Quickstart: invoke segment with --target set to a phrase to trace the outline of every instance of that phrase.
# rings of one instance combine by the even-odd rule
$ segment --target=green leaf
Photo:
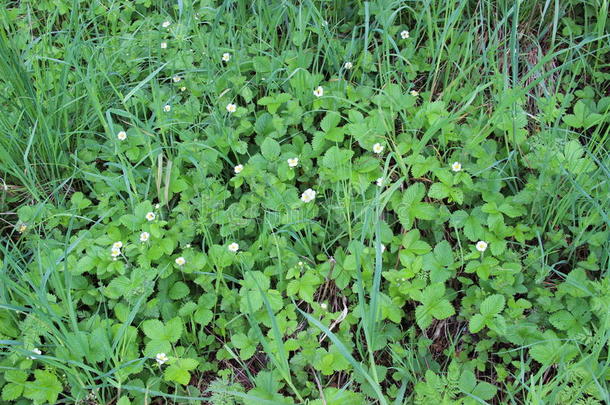
[[[441,183],[434,183],[430,188],[428,191],[428,196],[432,198],[441,200],[442,199],[449,197],[451,192],[451,187]]]
[[[127,396],[123,396],[117,401],[116,405],[131,405],[131,402]]]
[[[471,395],[481,400],[485,400],[486,401],[492,399],[496,395],[497,389],[494,385],[485,382],[477,381],[475,376],[472,371],[467,369],[462,371],[459,381],[459,389],[463,392]]]
[[[603,117],[602,115],[596,113],[592,113],[582,100],[579,100],[575,105],[573,109],[573,114],[568,114],[563,116],[563,119],[566,124],[575,128],[584,128],[586,129],[598,123]]]
[[[300,278],[292,281],[288,284],[287,288],[287,292],[288,296],[293,296],[298,294],[299,297],[307,302],[312,303],[313,301],[313,294],[315,293],[317,285],[319,285],[319,278],[315,274],[311,273],[306,273]]]
[[[560,330],[568,330],[573,327],[578,325],[576,318],[569,312],[565,310],[561,310],[549,316],[549,322],[556,328]]]
[[[271,67],[271,62],[269,57],[263,56],[256,56],[252,59],[254,70],[259,73],[263,73],[270,72],[272,68]]]
[[[410,229],[413,225],[413,220],[418,219],[433,220],[437,214],[437,209],[433,206],[429,204],[421,202],[426,192],[423,183],[416,183],[409,187],[403,194],[401,202],[397,209],[398,218],[405,229]]]
[[[240,359],[246,360],[252,357],[256,351],[256,342],[248,337],[248,336],[242,333],[237,333],[231,337],[231,341],[235,347],[239,349],[240,353]]]
[[[2,390],[2,399],[5,401],[11,401],[15,400],[21,396],[25,387],[21,384],[9,383],[7,383]]]
[[[485,327],[486,323],[486,319],[483,315],[479,314],[476,314],[470,319],[469,324],[469,331],[472,333],[476,333],[483,329]]]
[[[505,304],[505,300],[503,296],[498,294],[494,294],[486,298],[481,304],[481,308],[480,309],[483,316],[489,317],[500,313],[504,308]]]
[[[183,385],[187,385],[191,378],[190,371],[194,370],[198,364],[197,360],[186,358],[184,359],[175,359],[169,367],[167,367],[164,373],[164,380],[176,382]]]
[[[410,212],[414,218],[422,219],[427,220],[431,220],[435,218],[437,211],[435,207],[429,204],[423,203],[418,203],[420,204],[415,204],[411,207]]]
[[[433,319],[431,314],[430,313],[429,309],[424,306],[418,306],[415,311],[416,321],[417,325],[422,329],[424,329],[431,325]]]
[[[497,387],[491,384],[486,382],[480,381],[477,385],[472,393],[474,396],[485,401],[491,400],[495,396],[497,392]]]
[[[181,318],[176,317],[168,321],[164,329],[164,338],[172,343],[176,343],[179,339],[182,333],[183,326]]]
[[[271,161],[275,161],[279,157],[281,150],[279,143],[275,140],[269,137],[266,137],[261,146],[261,153],[267,160]]]
[[[142,323],[142,330],[147,337],[151,339],[159,339],[164,329],[164,325],[161,321],[156,319],[147,320]]]
[[[427,328],[431,323],[433,318],[440,319],[445,319],[451,316],[455,313],[455,309],[449,301],[444,298],[445,290],[444,284],[440,283],[436,283],[427,287],[419,294],[415,298],[419,300],[423,305],[416,307],[416,323],[423,329]]]
[[[31,382],[27,382],[24,394],[25,397],[33,400],[35,404],[49,403],[54,404],[57,402],[58,395],[63,391],[62,385],[54,374],[48,371],[38,369],[34,371],[35,381]]]
[[[213,318],[213,314],[211,310],[209,309],[202,308],[198,308],[195,313],[193,317],[194,321],[204,326],[209,324]]]
[[[403,259],[403,255],[407,255],[405,259],[413,257],[417,255],[423,255],[431,251],[432,249],[430,245],[424,241],[420,240],[420,234],[419,230],[415,229],[408,232],[402,237],[402,243],[403,249],[400,251],[401,263]],[[403,265],[407,265],[404,262]]]
[[[450,244],[445,239],[436,245],[434,249],[434,254],[436,258],[440,264],[446,267],[451,266],[454,262],[453,251]]]
[[[167,353],[171,352],[172,347],[170,342],[166,340],[158,339],[151,339],[146,345],[144,349],[144,353],[146,356],[153,357],[159,353]]]
[[[77,192],[72,195],[72,196],[70,200],[72,205],[76,208],[80,210],[86,208],[91,205],[92,202],[89,199],[85,198],[83,193],[81,192]]]
[[[184,282],[178,281],[172,287],[169,292],[169,294],[170,298],[174,300],[178,300],[187,296],[190,292],[189,288]]]
[[[25,372],[20,370],[7,370],[4,375],[4,377],[7,381],[20,384],[25,382],[27,380],[28,376],[29,375]]]
[[[320,127],[326,132],[327,132],[331,129],[337,127],[338,123],[339,124],[341,117],[337,112],[328,111],[325,116],[320,123]]]
[[[446,300],[441,300],[435,304],[431,305],[430,310],[431,315],[435,318],[440,320],[445,319],[455,314],[455,310],[450,302]]]

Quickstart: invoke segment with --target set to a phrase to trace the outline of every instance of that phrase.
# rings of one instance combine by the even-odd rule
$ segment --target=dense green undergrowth
[[[608,1],[370,1],[126,1],[43,0],[4,3],[0,36],[0,181],[1,234],[0,289],[1,399],[7,403],[141,404],[146,403],[277,404],[600,404],[609,402],[610,214],[610,77]]]

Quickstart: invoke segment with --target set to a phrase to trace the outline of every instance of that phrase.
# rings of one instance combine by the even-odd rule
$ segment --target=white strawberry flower
[[[313,94],[317,97],[322,97],[324,93],[324,90],[322,86],[318,86],[313,92]]]
[[[120,131],[119,133],[118,131],[117,138],[121,141],[122,141],[126,139],[127,137],[127,135],[125,131]]]
[[[118,241],[113,243],[113,248],[119,249],[123,247],[123,245],[122,241]]]
[[[243,169],[244,168],[242,164],[239,164],[235,166],[234,169],[235,174],[239,174]]]
[[[183,266],[186,262],[185,258],[183,257],[179,257],[175,259],[175,263],[179,266]]]
[[[314,200],[316,196],[316,192],[313,189],[309,188],[302,193],[301,200],[306,203],[310,202]]]
[[[476,249],[481,252],[483,252],[486,250],[488,246],[487,242],[483,241],[478,241],[476,244]]]
[[[147,242],[149,240],[150,236],[151,235],[147,232],[142,232],[139,238],[141,242]]]
[[[230,113],[234,113],[236,110],[236,104],[230,103],[228,105],[227,103],[226,110]]]
[[[32,349],[31,352],[35,354],[40,356],[41,354],[42,356],[42,351],[40,349],[36,348]],[[37,357],[31,356],[28,357],[33,360]]]
[[[239,249],[239,244],[238,244],[234,242],[228,246],[228,250],[234,253],[238,251]]]
[[[113,257],[115,259],[122,254],[120,248],[115,248],[114,246],[111,250],[111,257]]]
[[[168,361],[169,359],[165,353],[157,353],[155,357],[156,362],[160,365],[162,365]]]
[[[165,21],[162,23],[162,27],[164,28],[168,28],[171,24],[171,22],[169,21]]]
[[[379,143],[375,143],[373,146],[373,152],[377,154],[381,154],[383,152],[384,148],[384,146],[383,145]]]
[[[167,104],[163,107],[163,110],[166,112],[170,112],[171,110],[171,105]]]
[[[229,53],[223,53],[222,57],[222,61],[227,62],[230,60],[231,56],[231,54]]]
[[[451,166],[453,172],[458,172],[462,170],[462,166],[461,163],[456,161]]]
[[[402,39],[408,39],[409,37],[409,32],[408,30],[405,30],[401,31],[400,35]]]
[[[155,213],[153,212],[148,212],[145,217],[149,221],[153,221],[156,217]]]
[[[299,159],[296,157],[292,158],[287,159],[287,164],[288,162],[289,167],[296,167],[298,165]]]
[[[410,93],[411,96],[415,97],[419,96],[419,92],[415,90],[411,90]]]
[[[167,42],[161,42],[160,46],[162,50],[163,49],[166,49],[167,47]]]
[[[353,65],[351,61],[350,63],[349,61],[344,63],[344,69],[348,70],[352,69]]]

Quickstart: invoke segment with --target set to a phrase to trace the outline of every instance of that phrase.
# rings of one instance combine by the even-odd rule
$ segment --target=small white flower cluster
[[[116,241],[118,242],[114,242],[111,249],[111,256],[115,261],[121,254],[121,248],[123,247],[123,243],[120,241]]]
[[[124,245],[122,241],[117,241],[112,244],[111,250],[111,256],[115,261],[122,254],[121,250]],[[139,236],[139,240],[144,243],[149,241],[150,237],[150,232],[142,231]],[[156,215],[153,211],[146,213],[145,217],[148,221],[152,221],[156,219]],[[159,205],[157,203],[156,208],[159,208]]]
[[[161,24],[162,28],[168,29],[171,24],[171,22],[169,21],[165,21]],[[168,44],[166,44],[168,43],[164,41],[160,43],[160,48],[163,49],[167,49]]]
[[[291,158],[287,159],[287,163],[290,168],[298,167],[299,161],[298,157],[293,157],[295,158]],[[239,165],[234,166],[233,170],[235,174],[238,174],[242,172],[244,168],[245,167],[241,164],[237,164]]]

